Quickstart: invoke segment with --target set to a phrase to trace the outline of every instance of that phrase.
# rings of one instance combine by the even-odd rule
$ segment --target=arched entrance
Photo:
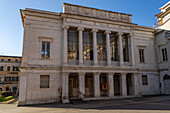
[[[163,78],[164,90],[164,94],[170,94],[170,76],[169,75],[165,75]]]
[[[127,95],[133,95],[134,94],[133,81],[133,74],[129,73],[126,75],[126,82],[127,86],[126,84],[127,88]]]
[[[71,73],[69,76],[69,98],[78,98],[79,94],[79,89],[78,88],[79,84],[78,79],[78,74],[76,73]]]
[[[121,77],[119,73],[115,73],[117,74],[114,74],[113,79],[114,77],[114,95],[116,96],[120,96],[121,94],[121,84],[120,86],[121,81]]]

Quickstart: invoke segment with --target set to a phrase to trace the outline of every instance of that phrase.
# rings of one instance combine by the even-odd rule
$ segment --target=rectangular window
[[[148,82],[147,75],[142,75],[142,84],[144,85],[148,85]]]
[[[11,67],[9,66],[7,66],[7,71],[10,71]]]
[[[1,59],[1,62],[4,62],[4,59]]]
[[[68,59],[71,60],[78,60],[79,58],[79,43],[78,32],[76,28],[70,28],[68,31],[68,41],[67,39],[68,43]]]
[[[6,76],[5,79],[6,82],[10,82],[11,80],[11,76]]]
[[[139,51],[140,63],[144,63],[145,61],[144,53],[144,49],[139,49]]]
[[[4,71],[4,66],[0,66],[0,71]]]
[[[13,71],[19,71],[19,67],[17,66],[13,66]]]
[[[9,63],[11,60],[12,59],[8,59]]]
[[[15,59],[15,62],[18,62],[18,59]]]
[[[107,61],[107,55],[106,42],[106,36],[103,31],[99,31],[98,33],[97,31],[97,55],[98,61]]]
[[[92,34],[90,30],[84,30],[83,33],[83,60],[93,60],[93,39]]]
[[[13,76],[12,79],[13,82],[18,82],[18,76]]]
[[[0,83],[3,83],[3,75],[0,75]]]
[[[111,33],[110,36],[110,45],[111,59],[113,61],[119,61],[119,42],[117,33]]]
[[[50,57],[50,42],[44,42],[43,40],[42,45],[42,55],[41,55],[43,59],[49,59]]]
[[[122,42],[123,50],[123,57],[125,62],[129,62],[129,34],[123,34]]]
[[[167,53],[167,49],[165,48],[163,48],[162,51],[162,60],[164,61],[168,61]]]
[[[49,88],[49,81],[50,83],[49,79],[50,81],[50,76],[48,75],[40,75],[40,88]]]

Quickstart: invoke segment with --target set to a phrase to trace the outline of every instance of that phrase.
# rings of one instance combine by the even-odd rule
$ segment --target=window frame
[[[12,71],[11,70],[11,66],[7,66],[6,69],[6,71]],[[10,69],[8,70],[8,67],[10,67]]]
[[[40,75],[40,89],[49,88],[50,88],[50,75]],[[48,83],[47,86],[43,85],[46,84],[42,82],[46,80],[42,80],[46,78],[42,78],[44,77],[47,77],[48,78],[48,82],[46,83]]]
[[[138,49],[139,53],[139,59],[140,63],[145,63],[145,49],[144,48],[140,48]]]
[[[0,66],[0,71],[4,71],[4,66]],[[2,67],[3,67],[3,68],[2,69]]]
[[[167,54],[167,48],[165,47],[163,48],[161,48],[162,61],[165,62],[169,61],[168,60],[168,54],[167,56],[168,52]]]
[[[148,84],[148,75],[142,75],[142,85],[143,85],[147,86]]]

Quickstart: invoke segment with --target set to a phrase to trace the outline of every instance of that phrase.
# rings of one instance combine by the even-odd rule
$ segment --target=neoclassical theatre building
[[[154,30],[150,27],[142,26],[132,23],[131,16],[133,15],[86,7],[64,3],[63,6],[63,13],[58,13],[25,8],[25,10],[21,10],[21,14],[24,28],[23,52],[20,75],[20,86],[19,105],[34,104],[62,101],[64,103],[68,103],[71,99],[94,100],[107,99],[124,98],[137,97],[143,95],[147,95],[160,94],[159,78],[156,63],[154,47]]]

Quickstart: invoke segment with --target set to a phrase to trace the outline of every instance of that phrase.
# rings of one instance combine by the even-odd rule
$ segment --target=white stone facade
[[[158,74],[154,48],[154,31],[151,27],[140,26],[131,22],[131,15],[85,7],[71,4],[63,4],[64,13],[56,13],[38,10],[30,9],[21,10],[24,28],[23,51],[20,76],[20,88],[19,105],[34,104],[54,102],[62,100],[63,103],[68,103],[70,98],[80,98],[84,100],[111,99],[118,98],[137,97],[143,95],[151,95],[160,94],[159,85],[159,76]],[[68,30],[75,27],[78,31],[79,49],[79,58],[71,63],[73,61],[68,60]],[[87,61],[83,60],[83,36],[82,34],[85,29],[90,29],[92,34],[93,46],[93,60]],[[102,30],[106,38],[107,61],[98,61],[97,44],[97,33]],[[114,62],[111,58],[110,38],[111,32],[115,32],[118,37],[119,51],[119,60]],[[128,34],[128,47],[129,61],[125,62],[124,60],[122,38],[124,34]],[[42,42],[50,42],[50,59],[42,59]],[[50,75],[49,88],[40,88],[40,75]],[[145,62],[140,63],[139,49],[144,49],[144,54]],[[146,75],[147,83],[143,84],[142,75]],[[102,74],[106,79],[106,83],[100,83],[105,80],[105,79],[101,78]],[[73,83],[73,87],[69,85]]]

